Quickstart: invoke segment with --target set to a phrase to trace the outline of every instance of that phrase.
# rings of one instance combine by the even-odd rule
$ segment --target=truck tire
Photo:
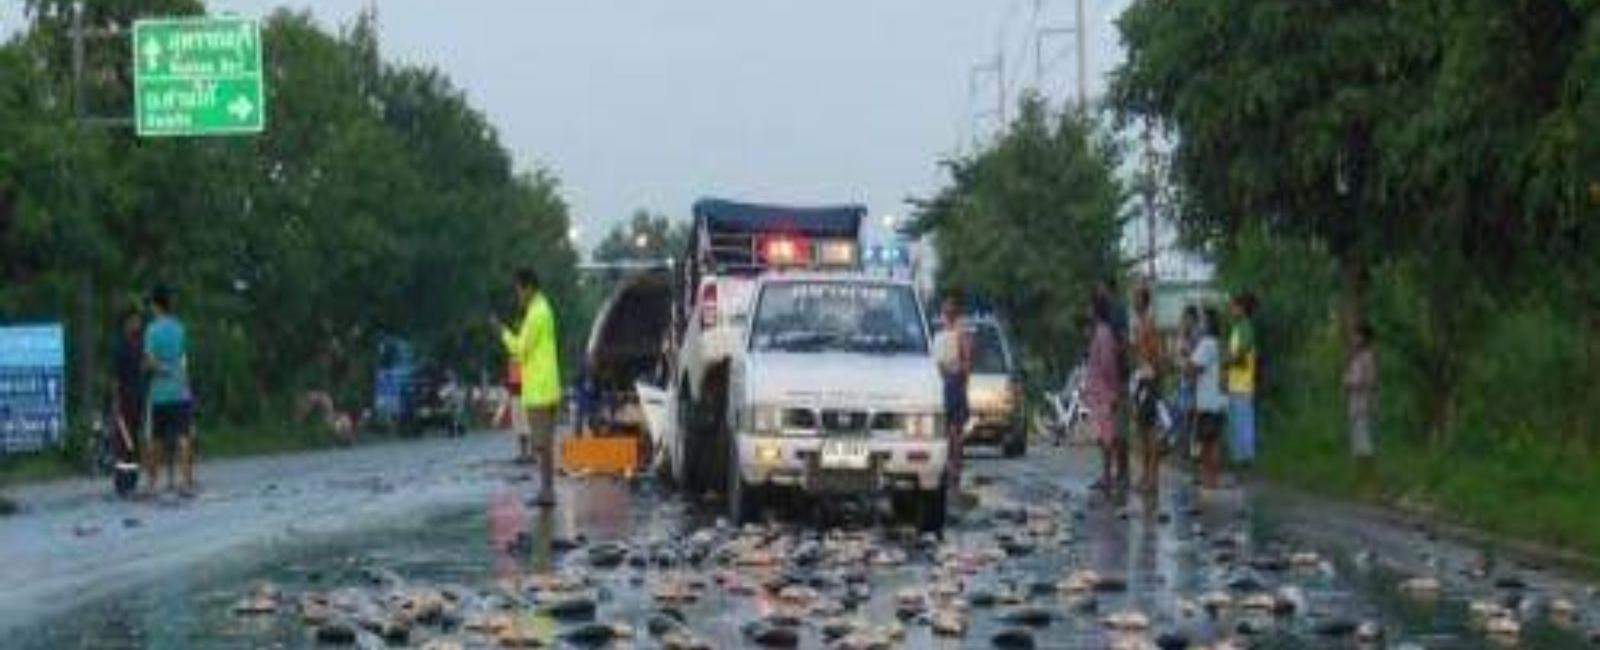
[[[724,423],[725,418],[719,414],[722,407],[716,395],[709,395],[705,402],[688,401],[687,412],[684,422],[687,428],[682,432],[684,448],[680,452],[684,460],[687,493],[696,497],[709,493],[722,492],[727,486],[727,450],[729,442]]]
[[[938,487],[917,493],[916,504],[917,527],[923,532],[930,532],[939,533],[944,529],[946,522],[948,490],[942,485]]]
[[[909,525],[920,526],[920,492],[912,490],[898,490],[890,493],[890,510],[896,525]]]
[[[696,418],[693,400],[686,384],[678,388],[677,428],[674,452],[669,454],[674,482],[677,488],[688,494],[696,494],[703,486],[697,484],[703,472],[700,468],[695,455],[691,453],[689,448],[693,439],[698,435]]]
[[[1019,424],[1012,427],[1002,444],[1002,455],[1006,458],[1017,458],[1025,455],[1027,444],[1027,430],[1024,425]]]
[[[736,466],[731,459],[734,446],[731,429],[731,424],[725,414],[726,406],[724,396],[713,396],[708,407],[712,410],[707,414],[709,420],[707,428],[709,435],[704,438],[705,462],[707,474],[706,483],[706,491],[721,492],[725,497],[730,486],[728,478]]]
[[[750,485],[743,480],[742,473],[737,470],[738,464],[736,445],[729,439],[727,467],[728,465],[727,498],[730,521],[735,527],[754,522],[760,517],[762,510],[766,505],[766,489]]]

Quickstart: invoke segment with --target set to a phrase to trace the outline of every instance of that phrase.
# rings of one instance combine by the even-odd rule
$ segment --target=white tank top
[[[961,370],[960,339],[958,333],[947,327],[941,330],[935,335],[933,344],[935,359],[941,371],[947,374],[953,374]]]

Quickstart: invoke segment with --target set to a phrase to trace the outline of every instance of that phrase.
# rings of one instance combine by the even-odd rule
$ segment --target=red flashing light
[[[772,266],[800,266],[810,263],[810,252],[807,240],[802,237],[787,235],[773,235],[761,239],[759,248],[762,261],[766,264]]]

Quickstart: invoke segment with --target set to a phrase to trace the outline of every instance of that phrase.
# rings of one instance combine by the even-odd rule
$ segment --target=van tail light
[[[718,294],[717,285],[713,283],[708,283],[701,288],[700,302],[700,312],[701,324],[703,328],[708,328],[716,325],[718,316]]]

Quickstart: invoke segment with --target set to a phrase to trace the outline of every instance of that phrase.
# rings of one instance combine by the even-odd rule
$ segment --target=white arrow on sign
[[[147,67],[153,70],[157,68],[159,63],[159,57],[162,52],[162,49],[157,39],[152,36],[145,41],[144,52],[144,56],[147,60]]]
[[[227,106],[227,111],[237,119],[242,121],[248,119],[255,109],[253,104],[246,96],[239,96]]]

